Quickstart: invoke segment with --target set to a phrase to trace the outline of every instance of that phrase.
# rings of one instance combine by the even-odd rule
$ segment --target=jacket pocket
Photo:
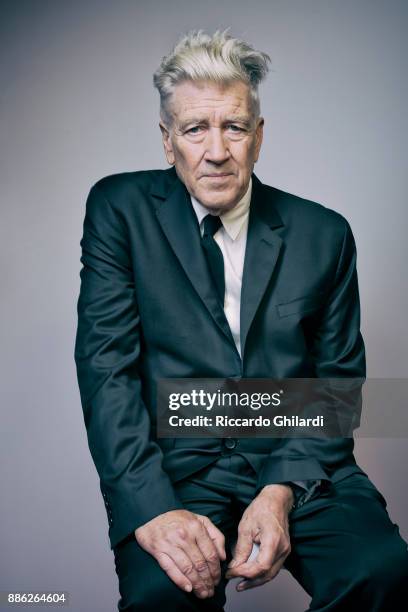
[[[325,300],[324,293],[319,295],[303,296],[290,301],[290,302],[281,303],[276,305],[279,317],[281,318],[292,315],[313,312],[318,310],[323,307]]]

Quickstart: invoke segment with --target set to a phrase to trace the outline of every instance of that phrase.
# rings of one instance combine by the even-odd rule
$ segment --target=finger
[[[262,585],[268,582],[270,578],[265,576],[264,577],[260,577],[250,580],[244,580],[238,583],[236,587],[237,592],[238,591],[242,591],[257,587]]]
[[[195,569],[201,578],[208,589],[212,591],[214,587],[214,579],[211,573],[209,565],[205,557],[196,542],[190,544],[187,552],[194,565]],[[212,541],[211,544],[213,546]]]
[[[198,534],[196,539],[197,545],[201,552],[207,562],[208,567],[215,584],[219,584],[218,583],[221,577],[221,572],[220,561],[217,549],[213,541],[210,537],[206,528],[203,526],[202,532]]]
[[[262,534],[260,540],[260,546],[258,555],[254,561],[254,565],[260,570],[260,573],[267,571],[270,569],[274,562],[276,557],[278,556],[280,540],[281,540],[281,533],[271,532],[273,533]]]
[[[214,543],[220,559],[225,560],[226,558],[225,543],[225,537],[223,533],[217,528],[209,518],[203,515],[197,515],[199,519],[207,530],[209,536]]]
[[[250,579],[254,579],[261,576],[270,570],[274,563],[283,555],[284,559],[290,551],[290,541],[279,531],[268,531],[266,534],[261,532],[260,539],[260,548],[257,557],[253,560],[248,560],[247,562],[228,570],[226,577],[229,578],[240,576]]]
[[[247,561],[251,553],[253,544],[253,540],[250,532],[240,531],[242,532],[238,532],[238,538],[235,549],[234,556],[230,563],[229,562],[228,568],[232,568],[237,566]]]
[[[259,549],[258,545],[255,550],[256,543],[253,543],[251,553],[248,557],[246,561],[232,565],[232,564],[229,565],[226,574],[226,578],[228,579],[240,576],[242,577],[247,575],[248,571],[253,572],[254,568],[257,568],[256,561],[259,555]],[[251,572],[249,577],[254,577]],[[259,541],[258,537],[255,538]]]
[[[206,597],[211,591],[203,579],[202,575],[197,571],[194,562],[186,552],[181,547],[175,546],[165,552],[171,558],[179,570],[192,585],[195,594],[201,597]]]
[[[271,565],[262,563],[257,559],[248,561],[248,562],[235,566],[227,571],[226,576],[227,578],[242,577],[249,579],[254,579],[258,577],[262,576],[271,569]]]
[[[172,581],[181,589],[187,592],[191,592],[193,589],[193,585],[191,581],[183,574],[177,566],[175,562],[165,553],[159,553],[156,558],[158,563]]]
[[[282,554],[280,558],[276,560],[271,569],[265,574],[257,577],[253,579],[247,579],[243,580],[236,585],[236,590],[240,591],[245,590],[259,586],[271,580],[278,574],[284,563],[286,556],[285,554]]]

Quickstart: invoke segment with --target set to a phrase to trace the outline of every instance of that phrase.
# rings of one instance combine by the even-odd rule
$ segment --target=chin
[[[238,202],[240,198],[237,194],[227,194],[217,193],[211,194],[206,193],[202,194],[199,194],[195,197],[206,207],[210,209],[218,209],[227,210],[233,208]]]

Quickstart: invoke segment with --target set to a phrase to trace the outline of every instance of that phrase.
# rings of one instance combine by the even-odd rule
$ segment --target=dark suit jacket
[[[75,356],[82,405],[90,450],[100,478],[100,484],[108,515],[111,548],[136,528],[164,511],[182,507],[171,483],[215,461],[222,451],[221,439],[156,439],[156,381],[160,378],[206,378],[365,377],[364,345],[361,335],[355,245],[348,222],[339,214],[327,208],[261,183],[254,174],[241,297],[241,360],[209,275],[200,242],[198,225],[187,190],[173,169],[116,174],[94,184],[87,201],[82,240],[82,263]],[[258,489],[266,484],[305,479],[337,480],[354,471],[361,471],[354,461],[352,438],[317,439],[247,439],[240,439],[234,452],[244,453],[258,473]]]

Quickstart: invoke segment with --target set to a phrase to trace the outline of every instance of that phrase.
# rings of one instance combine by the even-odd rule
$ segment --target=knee
[[[151,612],[152,610],[181,611],[189,612],[193,609],[188,599],[188,594],[184,592],[173,583],[163,571],[159,567],[159,571],[152,574],[139,576],[139,579],[127,584],[121,583],[121,599],[119,603],[119,610],[129,612]]]
[[[142,549],[134,539],[115,548],[115,567],[119,583],[120,599],[118,603],[118,611],[135,612],[149,612],[153,610],[188,611],[192,609],[188,594],[175,585],[152,556]]]
[[[397,612],[405,608],[408,597],[408,554],[407,545],[399,536],[385,539],[381,542],[377,541],[375,546],[371,543],[361,544],[360,553],[348,563],[325,577],[325,580],[319,580],[313,592],[313,606],[318,607],[325,607],[329,602],[345,608],[355,609],[357,602],[360,610],[370,610],[370,612],[383,612],[388,609]]]
[[[367,560],[367,572],[368,578],[366,588],[367,597],[372,600],[375,609],[374,602],[381,602],[382,605],[400,601],[402,597],[408,597],[408,553],[407,544],[398,536],[389,540],[373,552]],[[395,610],[400,609],[396,607]]]

